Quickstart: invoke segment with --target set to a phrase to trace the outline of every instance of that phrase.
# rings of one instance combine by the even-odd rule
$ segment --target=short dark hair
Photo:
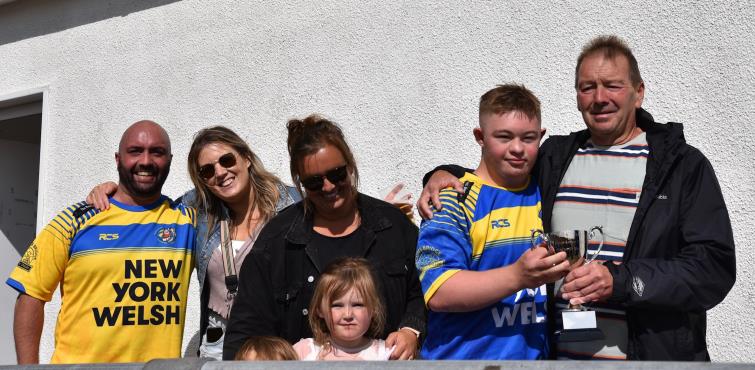
[[[588,56],[598,53],[602,54],[606,59],[615,59],[617,55],[621,55],[627,58],[629,65],[629,76],[630,80],[635,87],[639,86],[643,81],[639,69],[637,61],[627,43],[616,35],[603,35],[595,38],[588,42],[583,48],[578,58],[575,73],[575,89],[578,88],[578,77],[580,67],[584,59]]]
[[[530,119],[536,119],[539,123],[541,120],[541,105],[539,99],[528,89],[522,85],[516,84],[499,85],[483,94],[480,99],[479,108],[479,115],[480,119],[487,114],[495,114],[500,115],[514,111],[520,112],[525,115]]]

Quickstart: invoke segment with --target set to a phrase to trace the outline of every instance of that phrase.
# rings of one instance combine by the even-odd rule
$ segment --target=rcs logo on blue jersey
[[[506,228],[511,226],[511,225],[508,219],[499,219],[495,220],[491,220],[491,227],[492,229],[501,228]]]
[[[119,239],[119,234],[117,233],[100,233],[99,236],[98,240],[111,241]]]

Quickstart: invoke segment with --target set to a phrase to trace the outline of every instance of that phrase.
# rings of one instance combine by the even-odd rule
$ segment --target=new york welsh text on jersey
[[[178,261],[158,259],[147,259],[143,260],[126,260],[124,266],[124,278],[128,281],[115,282],[111,284],[115,294],[114,303],[126,302],[139,304],[116,305],[105,307],[93,307],[92,311],[95,322],[98,327],[106,326],[155,325],[177,325],[181,323],[180,318],[181,306],[179,292],[181,281],[167,281],[173,279],[178,279],[183,261]]]

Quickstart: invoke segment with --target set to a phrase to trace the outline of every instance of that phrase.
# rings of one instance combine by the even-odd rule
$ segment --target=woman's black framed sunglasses
[[[328,171],[323,175],[317,175],[306,178],[301,180],[301,184],[302,184],[304,188],[310,191],[316,191],[321,190],[324,184],[324,179],[327,178],[330,183],[334,184],[338,184],[344,181],[348,174],[347,165],[335,168]]]
[[[218,163],[225,168],[229,168],[235,166],[237,162],[235,155],[232,153],[227,153],[219,157],[217,161],[212,163],[204,165],[198,168],[198,173],[201,178],[206,181],[213,177],[215,174],[215,164]]]

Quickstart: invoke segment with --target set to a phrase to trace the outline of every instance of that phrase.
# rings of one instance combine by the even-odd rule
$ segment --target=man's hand
[[[424,219],[431,219],[433,214],[430,202],[432,202],[432,206],[439,211],[442,207],[439,197],[440,190],[450,187],[460,193],[464,192],[463,186],[457,177],[446,171],[438,170],[431,177],[423,189],[419,199],[418,198],[417,206],[420,216]]]
[[[401,329],[389,334],[386,340],[386,347],[389,348],[395,346],[390,356],[389,360],[413,360],[418,344],[418,339],[415,333],[407,329]]]
[[[570,264],[566,257],[566,253],[562,251],[556,254],[550,255],[547,249],[542,247],[538,247],[525,251],[514,264],[518,270],[517,274],[521,280],[523,287],[532,289],[547,283],[551,283],[565,276],[569,272]]]
[[[113,182],[105,182],[94,187],[89,194],[86,199],[86,203],[93,206],[101,211],[109,208],[109,196],[113,195],[117,191],[118,185]]]
[[[39,346],[44,320],[44,308],[45,302],[25,294],[20,294],[15,305],[13,329],[17,359],[19,365],[39,363]]]
[[[583,304],[595,301],[607,300],[612,295],[613,279],[607,267],[599,262],[593,262],[581,266],[574,269],[567,275],[561,288],[562,298],[569,301],[571,305]]]

